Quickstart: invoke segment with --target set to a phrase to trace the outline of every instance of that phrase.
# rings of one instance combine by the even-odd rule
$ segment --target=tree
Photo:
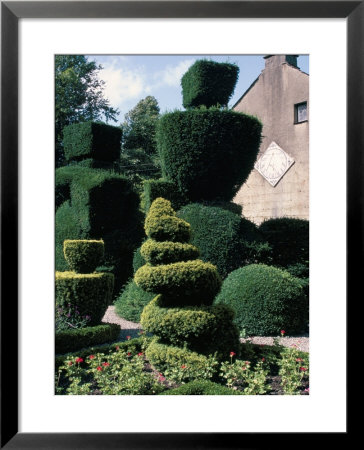
[[[137,105],[125,115],[125,121],[122,125],[123,131],[123,146],[124,150],[138,149],[143,149],[146,154],[150,156],[156,154],[156,142],[155,138],[156,126],[159,116],[160,109],[157,100],[152,96],[148,96],[140,101],[139,101]]]
[[[115,121],[119,111],[111,107],[108,99],[105,98],[103,93],[105,82],[99,78],[99,72],[102,68],[102,65],[97,65],[95,61],[89,61],[87,57],[82,55],[56,55],[55,60],[55,135],[56,157],[56,166],[63,165],[64,159],[62,141],[62,133],[64,127],[73,123],[88,121],[101,121],[102,118],[108,123],[109,120]]]

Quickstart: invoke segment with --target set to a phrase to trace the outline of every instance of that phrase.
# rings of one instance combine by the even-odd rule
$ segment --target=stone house
[[[260,119],[263,125],[262,140],[259,153],[253,170],[234,198],[234,202],[243,206],[243,216],[258,224],[269,218],[286,217],[308,219],[309,215],[309,76],[297,67],[297,55],[266,55],[265,60],[265,67],[259,76],[233,106],[234,110],[253,115]]]

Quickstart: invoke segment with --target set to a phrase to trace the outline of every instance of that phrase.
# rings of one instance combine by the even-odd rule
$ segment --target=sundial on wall
[[[295,160],[291,157],[280,147],[273,141],[272,142],[267,149],[261,156],[257,161],[254,166],[257,171],[274,187],[293,164]]]

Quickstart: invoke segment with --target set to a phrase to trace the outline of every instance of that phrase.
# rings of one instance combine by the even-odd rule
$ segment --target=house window
[[[307,121],[307,102],[301,102],[303,103],[295,104],[294,107],[294,122],[295,124]]]

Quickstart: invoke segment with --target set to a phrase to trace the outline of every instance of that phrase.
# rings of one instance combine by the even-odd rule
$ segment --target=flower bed
[[[236,358],[236,353],[232,350],[224,362],[220,363],[212,356],[207,359],[206,366],[197,371],[187,364],[172,367],[164,373],[159,372],[150,364],[144,352],[153,338],[145,336],[144,332],[140,330],[140,338],[128,339],[124,342],[86,349],[79,353],[71,353],[58,358],[55,393],[59,395],[158,395],[162,394],[187,395],[229,395],[233,393],[243,395],[307,395],[309,391],[309,370],[308,353],[299,351],[295,346],[284,348],[276,337],[274,346],[255,345],[248,341],[241,345],[239,359]]]

